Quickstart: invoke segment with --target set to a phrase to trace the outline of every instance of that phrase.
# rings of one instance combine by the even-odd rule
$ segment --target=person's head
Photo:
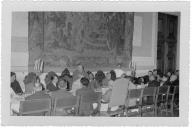
[[[87,72],[89,79],[90,80],[94,80],[94,75],[91,71],[87,71]]]
[[[59,85],[57,85],[59,89],[66,89],[67,87],[67,82],[63,77],[59,77],[58,84]]]
[[[68,69],[69,68],[65,68],[61,74],[61,76],[70,75],[70,73]]]
[[[110,72],[111,76],[111,80],[115,81],[116,79],[116,74],[114,70],[111,70]]]
[[[103,71],[100,70],[96,72],[98,73],[95,74],[95,79],[98,83],[102,83],[103,79],[105,79],[105,73],[104,75]]]
[[[11,74],[11,83],[15,81],[16,79],[16,74],[13,72],[11,72],[10,76]]]
[[[170,69],[167,73],[167,76],[170,77],[171,77],[172,73]]]
[[[121,78],[125,78],[127,76],[126,73],[123,73],[121,76]]]
[[[161,81],[163,76],[163,73],[159,73],[157,76],[157,81]]]
[[[148,76],[154,75],[153,74],[153,72],[152,71],[148,71]]]
[[[111,80],[111,74],[112,73],[108,72],[106,74],[106,79]]]
[[[84,78],[81,78],[80,83],[81,81],[82,86],[87,87],[89,86],[89,81],[86,77],[82,77]]]
[[[153,75],[157,76],[158,72],[157,73],[157,69],[154,69],[153,71]]]
[[[139,77],[138,79],[138,83],[141,84],[145,83],[144,82],[144,78],[143,77]]]
[[[77,69],[81,74],[84,70],[84,69],[83,65],[79,64],[78,63]]]
[[[173,81],[177,80],[177,75],[173,74],[172,74],[170,78],[170,82],[175,82]]]
[[[155,76],[153,75],[152,74],[149,78],[150,81],[154,81],[155,80]]]
[[[51,82],[55,84],[57,84],[58,80],[58,77],[56,73],[52,71],[48,73],[48,77],[49,77]]]
[[[36,83],[40,83],[41,82],[39,76],[36,76]]]
[[[179,70],[176,70],[175,73],[178,77],[179,75]]]
[[[166,75],[163,75],[162,80],[164,82],[166,82],[168,79]]]

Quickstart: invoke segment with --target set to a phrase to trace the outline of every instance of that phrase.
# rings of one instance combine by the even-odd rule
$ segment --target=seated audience
[[[46,76],[45,81],[46,85],[46,89],[50,91],[54,91],[58,90],[57,84],[58,82],[58,77],[56,73],[51,71],[52,72],[48,72],[48,74]]]
[[[128,90],[135,89],[138,87],[133,83],[133,79],[132,76],[127,76],[124,78],[128,79],[129,83],[128,84]]]
[[[70,91],[74,96],[76,92],[76,90],[77,90],[83,87],[82,86],[82,85],[80,81],[82,77],[82,75],[80,73],[78,77],[77,75],[77,79],[72,83],[72,89]]]
[[[29,100],[40,99],[48,99],[51,97],[47,94],[46,93],[46,92],[42,90],[43,86],[40,82],[40,80],[38,76],[36,78],[36,82],[34,88],[32,89],[34,89],[32,94],[26,97],[25,96],[25,100]]]
[[[67,90],[71,90],[72,88],[73,79],[71,75],[70,74],[69,70],[66,68],[65,68],[61,75],[61,77],[63,77],[67,82]]]
[[[77,90],[76,92],[76,96],[80,97],[81,96],[89,97],[89,95],[93,95],[91,94],[95,93],[92,89],[88,87],[89,85],[89,80],[87,78],[83,77],[83,79],[82,77],[80,81],[82,85],[82,88]],[[84,116],[89,115],[93,112],[93,108],[92,104],[86,103],[80,105],[82,106],[79,108],[79,115]]]
[[[160,85],[158,81],[156,80],[154,75],[151,75],[149,78],[148,88],[149,87],[158,87]]]
[[[89,81],[92,82],[90,81],[94,81],[95,77],[94,79],[94,75],[91,71],[87,71]]]
[[[152,71],[148,71],[148,75],[147,75],[143,77],[144,79],[144,84],[147,84],[149,81],[149,77],[154,74],[153,73]]]
[[[36,80],[36,75],[37,77],[36,73],[32,72],[29,72],[25,77],[23,81],[25,85],[25,93],[30,94],[34,92],[34,88]]]
[[[160,85],[161,86],[168,86],[168,81],[169,83],[168,79],[169,78],[165,75],[164,74],[161,80]]]
[[[11,87],[15,94],[22,94],[23,92],[19,83],[16,79],[16,74],[13,72],[11,72]]]
[[[62,76],[67,82],[67,90],[71,90],[72,88],[73,79],[72,76],[71,76],[69,71],[68,68],[65,68],[61,74],[61,78]]]
[[[178,86],[179,84],[179,80],[177,76],[178,75],[172,74],[169,81],[170,83],[170,85],[174,86]]]
[[[156,79],[157,79],[158,71],[159,70],[155,69],[153,71],[153,75],[155,78]]]
[[[41,91],[45,90],[44,86],[41,82],[39,76],[37,76],[36,78],[35,87],[34,85],[34,90],[35,92],[40,91]]]
[[[157,77],[157,81],[160,82],[161,82],[163,75],[163,73],[159,72],[161,73],[158,73]]]
[[[167,75],[168,79],[168,81],[169,81],[172,74],[173,73],[169,70],[166,75]]]
[[[104,75],[103,71],[100,70],[96,72],[98,73],[95,74],[95,81],[91,83],[91,88],[95,91],[101,91],[99,92],[103,91],[101,90],[103,86],[103,82],[105,78],[105,73]]]
[[[53,98],[58,97],[75,97],[69,92],[68,91],[67,86],[67,82],[63,77],[59,77],[58,85],[58,89],[60,89],[51,93],[51,97],[55,97]]]

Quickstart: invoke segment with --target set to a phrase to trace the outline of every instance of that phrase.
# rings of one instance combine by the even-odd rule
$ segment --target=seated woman
[[[94,79],[94,75],[91,71],[87,71],[89,82],[94,81],[95,77]]]
[[[58,90],[57,84],[58,82],[58,77],[56,73],[51,71],[51,72],[48,73],[45,78],[46,88],[46,89],[50,91],[54,91]]]
[[[72,76],[71,76],[69,71],[68,68],[65,68],[61,75],[61,77],[63,77],[67,82],[67,90],[71,90],[72,88],[72,84],[73,80]]]
[[[103,71],[100,70],[96,72],[98,73],[95,74],[95,81],[90,84],[92,85],[90,85],[93,90],[99,92],[103,91],[101,90],[103,86],[103,82],[105,78],[105,73],[104,75]]]
[[[38,77],[37,75],[35,84],[34,88],[35,92],[40,91],[46,90],[45,89],[45,88],[43,84],[41,82],[39,76]]]
[[[161,78],[160,86],[168,86],[169,83],[168,78],[166,75],[163,75],[162,80]]]
[[[14,93],[18,95],[18,94],[22,94],[23,92],[19,83],[16,79],[16,74],[13,72],[11,72],[11,87],[14,92]]]

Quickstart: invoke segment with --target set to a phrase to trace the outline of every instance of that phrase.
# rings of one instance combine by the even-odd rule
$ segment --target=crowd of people
[[[72,75],[71,75],[69,70],[66,67],[63,71],[59,77],[55,72],[52,71],[47,73],[45,79],[44,78],[45,84],[45,85],[41,83],[40,77],[34,73],[34,77],[30,77],[30,78],[35,80],[31,80],[32,84],[29,85],[32,86],[31,90],[27,90],[23,91],[19,83],[16,78],[16,74],[13,72],[11,72],[11,86],[12,92],[16,95],[21,95],[27,92],[31,92],[31,95],[27,96],[26,99],[43,98],[50,97],[45,93],[44,92],[46,91],[53,92],[53,94],[56,94],[61,92],[64,95],[68,95],[79,96],[77,95],[89,96],[90,93],[99,92],[103,93],[102,94],[102,101],[105,102],[109,102],[113,88],[114,84],[113,84],[117,79],[121,79],[123,78],[129,80],[128,89],[136,89],[137,87],[138,86],[145,85],[149,87],[168,86],[179,86],[179,69],[174,72],[169,71],[165,74],[161,73],[159,70],[155,69],[153,71],[149,71],[147,75],[140,77],[136,77],[136,75],[135,71],[132,71],[131,75],[128,75],[120,68],[105,73],[101,70],[97,71],[95,74],[90,71],[85,71],[84,67],[82,65],[78,65],[76,70],[74,71]]]

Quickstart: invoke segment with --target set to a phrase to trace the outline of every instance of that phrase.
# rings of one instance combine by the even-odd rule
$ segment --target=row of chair
[[[138,110],[136,114],[140,116],[143,116],[144,113],[149,112],[153,112],[153,116],[157,116],[157,114],[161,114],[162,116],[162,112],[166,112],[166,116],[168,116],[168,112],[170,112],[172,117],[174,114],[174,110],[173,108],[176,102],[178,104],[179,99],[178,94],[179,96],[179,87],[177,86],[173,87],[173,88],[169,86],[163,86],[161,87],[149,87],[142,89],[137,89],[129,90],[129,92],[127,100],[128,100],[126,105],[125,103],[126,114],[127,116],[131,115],[132,112],[129,111],[133,108],[138,108]],[[131,104],[130,101],[132,99],[137,99],[135,103],[136,104]]]
[[[94,93],[89,95],[89,97],[82,96],[74,97],[60,97],[53,99],[55,100],[47,99],[41,99],[21,101],[20,104],[20,111],[18,115],[26,115],[35,116],[40,115],[63,116],[63,115],[68,116],[83,116],[81,115],[88,116],[104,116],[102,115],[109,116],[143,116],[144,113],[148,112],[152,112],[154,117],[158,115],[156,114],[161,114],[165,112],[167,116],[169,111],[173,117],[174,104],[178,104],[179,96],[178,98],[179,91],[179,87],[176,86],[172,89],[168,86],[165,87],[148,87],[141,89],[135,89],[127,90],[127,92],[126,97],[120,96],[120,93],[119,95],[120,99],[116,100],[115,102],[112,100],[108,103],[108,108],[106,112],[101,111],[101,104],[106,104],[101,101],[102,97],[101,92]],[[94,108],[92,112],[86,111],[89,113],[82,113],[82,108],[86,105],[94,105],[92,104],[96,104],[96,108]],[[118,110],[113,111],[110,109],[115,106],[119,106]],[[113,99],[113,91],[112,93],[112,97]],[[132,111],[135,110],[137,111]]]

